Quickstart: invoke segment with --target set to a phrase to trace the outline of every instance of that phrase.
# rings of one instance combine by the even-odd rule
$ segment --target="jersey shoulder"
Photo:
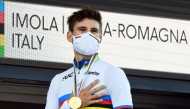
[[[109,74],[113,74],[113,76],[116,72],[118,76],[118,73],[122,75],[124,74],[124,71],[120,68],[103,60],[100,60],[99,62],[99,66],[104,67],[105,71],[109,73]]]
[[[63,77],[66,77],[70,75],[72,75],[73,71],[73,67],[70,68],[63,72],[57,74],[53,77],[52,82],[54,81],[55,82],[59,81],[63,79],[65,78]]]

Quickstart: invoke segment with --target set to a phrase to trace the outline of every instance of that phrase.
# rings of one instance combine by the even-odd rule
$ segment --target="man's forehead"
[[[93,29],[99,29],[99,27],[97,27],[91,26],[91,27],[79,25],[80,26],[75,27],[79,29],[84,29],[88,28]]]
[[[83,27],[86,28],[84,27],[89,28],[95,28],[99,29],[100,24],[98,24],[100,23],[95,20],[91,19],[84,19],[84,20],[76,22],[74,26],[74,27],[78,27],[76,28],[81,27]]]

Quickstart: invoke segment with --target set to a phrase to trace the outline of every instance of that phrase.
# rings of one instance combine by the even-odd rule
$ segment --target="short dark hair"
[[[69,31],[73,31],[73,28],[76,22],[79,22],[86,18],[95,20],[96,21],[100,24],[100,27],[102,25],[101,18],[102,20],[101,16],[100,12],[99,12],[96,10],[92,8],[86,7],[84,8],[83,8],[80,10],[75,12],[70,16],[69,17],[67,22],[69,27]]]

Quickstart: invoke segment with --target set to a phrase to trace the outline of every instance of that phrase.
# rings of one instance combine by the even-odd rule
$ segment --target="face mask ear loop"
[[[74,38],[73,34],[72,37],[72,43],[73,45]]]
[[[93,35],[89,33],[90,36],[97,40],[98,43],[101,43],[101,39],[99,40],[93,36]]]
[[[102,35],[99,42],[100,44],[102,41]]]

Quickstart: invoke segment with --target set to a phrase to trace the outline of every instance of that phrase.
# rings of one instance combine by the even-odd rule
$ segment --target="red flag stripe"
[[[1,24],[4,23],[4,12],[0,12],[0,22]]]

